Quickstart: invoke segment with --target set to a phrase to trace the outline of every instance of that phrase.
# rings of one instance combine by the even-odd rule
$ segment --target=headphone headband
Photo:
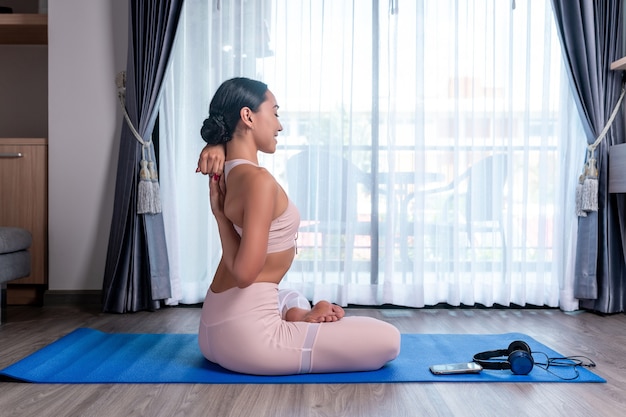
[[[509,353],[507,349],[500,349],[498,350],[494,350],[476,353],[473,358],[474,361],[485,361],[488,363],[499,363],[503,361],[492,360],[494,358],[508,356]]]

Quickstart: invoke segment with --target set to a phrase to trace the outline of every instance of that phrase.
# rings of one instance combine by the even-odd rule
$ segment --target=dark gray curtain
[[[103,285],[103,311],[121,313],[160,308],[161,301],[171,296],[168,261],[162,214],[137,214],[138,185],[142,147],[125,121],[122,126],[114,206]],[[129,34],[125,104],[131,122],[144,140],[151,140],[157,114],[159,95],[174,40],[182,6],[184,0],[129,0]],[[149,149],[151,161],[155,161],[154,145]]]
[[[620,96],[622,85],[622,71],[610,71],[610,63],[622,57],[622,0],[552,0],[556,22],[564,52],[564,58],[570,77],[570,81],[585,130],[587,142],[591,145],[600,134],[608,120]],[[608,194],[608,150],[610,145],[624,142],[624,114],[620,112],[607,135],[595,151],[599,172],[598,212],[590,211],[586,217],[579,217],[575,275],[575,297],[579,299],[581,307],[603,313],[614,313],[624,311],[626,271],[623,252],[623,233],[619,225],[620,207],[624,203],[617,196]]]

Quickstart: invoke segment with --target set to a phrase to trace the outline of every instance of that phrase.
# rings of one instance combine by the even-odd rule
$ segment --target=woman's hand
[[[202,150],[200,154],[197,167],[196,172],[200,172],[205,175],[213,176],[214,175],[222,176],[223,172],[225,157],[225,149],[224,145],[207,145]]]
[[[218,221],[226,219],[227,220],[224,210],[225,188],[225,180],[223,175],[212,174],[210,178],[209,186],[210,192],[210,201],[211,209],[214,215]]]

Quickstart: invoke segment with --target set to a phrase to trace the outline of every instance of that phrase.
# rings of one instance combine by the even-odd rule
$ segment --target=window
[[[205,240],[215,234],[206,204],[205,183],[191,171],[178,174],[175,168],[182,163],[188,171],[203,145],[197,133],[214,91],[223,80],[238,75],[264,80],[279,100],[283,127],[277,152],[261,159],[297,203],[303,219],[298,240],[299,254],[283,283],[301,290],[312,300],[324,298],[342,304],[393,304],[419,306],[438,304],[558,304],[559,278],[570,259],[567,237],[576,223],[571,196],[582,155],[567,148],[564,140],[579,128],[561,69],[561,55],[549,2],[516,1],[514,10],[509,2],[486,0],[467,2],[432,0],[409,2],[374,0],[313,0],[221,1],[216,3],[188,0],[164,102],[162,136],[169,137],[178,159],[169,172],[164,192],[170,192],[172,233],[167,241],[193,242],[191,255],[186,245],[173,255],[197,265],[180,276],[203,277],[203,284],[190,284],[191,289],[206,288],[219,257],[219,243]],[[183,225],[180,218],[181,201],[201,208],[202,227]]]

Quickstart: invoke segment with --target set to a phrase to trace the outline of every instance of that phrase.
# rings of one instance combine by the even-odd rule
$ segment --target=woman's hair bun
[[[230,131],[227,126],[223,115],[214,113],[211,113],[204,121],[201,130],[201,136],[206,143],[212,145],[227,143],[231,137]]]

